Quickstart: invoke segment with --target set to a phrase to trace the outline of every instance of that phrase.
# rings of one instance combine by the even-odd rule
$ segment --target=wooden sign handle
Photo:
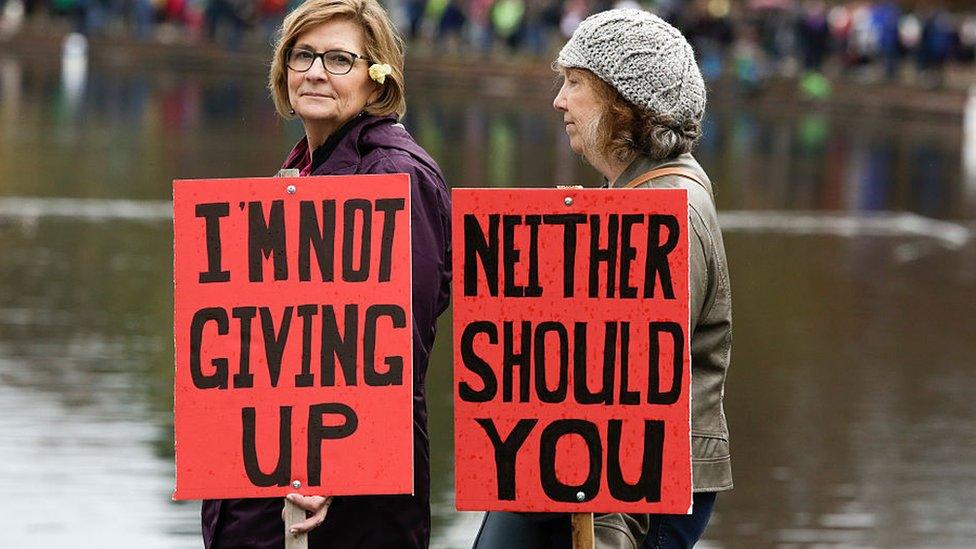
[[[284,511],[285,519],[284,523],[285,535],[285,549],[308,549],[308,537],[307,533],[303,533],[296,535],[289,533],[289,528],[294,524],[304,521],[306,517],[305,511],[287,499],[284,500]]]
[[[308,537],[307,533],[293,535],[289,532],[289,528],[293,525],[306,519],[306,515],[305,511],[285,498],[284,503],[284,509],[285,549],[308,549]],[[277,172],[277,177],[298,177],[300,174],[298,169],[282,169]]]
[[[594,515],[591,513],[572,513],[572,520],[573,549],[594,549],[595,544],[594,533]]]
[[[571,516],[572,523],[573,549],[595,549],[593,513],[573,513]],[[582,185],[557,185],[556,189],[582,189]]]

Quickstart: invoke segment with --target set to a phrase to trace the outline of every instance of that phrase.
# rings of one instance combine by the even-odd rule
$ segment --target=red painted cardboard
[[[175,378],[176,499],[227,498],[281,496],[293,491],[321,495],[410,494],[413,490],[411,262],[409,178],[408,174],[325,177],[180,180],[174,182]],[[335,358],[334,345],[346,359]]]
[[[453,193],[453,220],[456,501],[458,510],[668,513],[688,513],[691,507],[688,222],[686,190],[456,189]],[[590,263],[602,253],[606,261],[596,263],[595,296],[590,296]]]

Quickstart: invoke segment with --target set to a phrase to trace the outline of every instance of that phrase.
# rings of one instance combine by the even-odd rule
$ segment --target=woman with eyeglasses
[[[306,511],[308,519],[293,526],[292,533],[308,533],[309,547],[426,548],[429,541],[430,519],[429,490],[429,456],[424,381],[438,317],[448,306],[451,272],[450,249],[450,197],[439,167],[398,122],[405,110],[403,45],[387,14],[376,0],[308,0],[285,18],[274,51],[268,84],[278,113],[284,118],[300,118],[306,133],[288,155],[282,167],[298,169],[301,175],[331,175],[408,173],[411,181],[413,361],[414,381],[414,495],[338,497],[288,495],[288,499]],[[281,548],[284,544],[281,498],[204,501],[202,511],[204,543],[207,548]]]

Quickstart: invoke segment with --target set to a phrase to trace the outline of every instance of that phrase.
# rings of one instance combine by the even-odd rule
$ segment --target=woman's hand
[[[287,500],[305,511],[307,516],[306,520],[289,526],[289,532],[293,535],[297,535],[306,533],[321,525],[325,518],[333,498],[332,496],[325,497],[319,496],[306,496],[296,493],[291,493],[286,496]],[[284,509],[282,512],[282,519],[286,521]]]

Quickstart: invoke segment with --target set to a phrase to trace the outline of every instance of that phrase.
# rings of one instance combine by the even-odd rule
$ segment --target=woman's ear
[[[382,94],[383,90],[383,85],[375,82],[372,82],[374,89],[372,93],[368,97],[366,106],[368,107],[372,105],[378,101]]]

